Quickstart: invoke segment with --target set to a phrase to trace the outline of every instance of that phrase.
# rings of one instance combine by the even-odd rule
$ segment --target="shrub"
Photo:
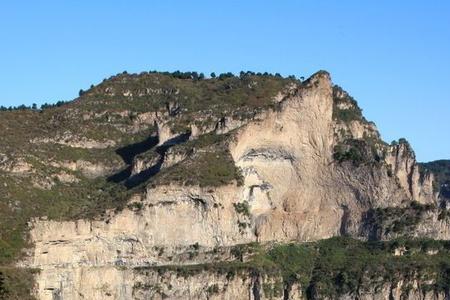
[[[243,201],[245,202],[238,203],[234,203],[233,205],[235,209],[235,211],[239,214],[241,214],[247,217],[251,216],[250,215],[250,207],[247,201]]]

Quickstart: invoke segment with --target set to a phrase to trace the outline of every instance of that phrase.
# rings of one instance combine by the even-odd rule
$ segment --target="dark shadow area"
[[[170,139],[165,142],[161,146],[160,145],[156,151],[159,153],[161,153],[157,151],[164,151],[164,154],[171,146],[179,144],[184,143],[188,141],[191,135],[191,132],[186,132],[188,133],[181,134],[175,137]],[[161,150],[157,150],[160,149],[161,147]]]
[[[158,144],[159,140],[158,136],[152,136],[143,141],[133,144],[117,149],[116,152],[123,160],[128,165],[132,163],[135,156],[139,154],[143,153],[149,150],[154,147]]]
[[[150,168],[143,171],[131,177],[126,180],[125,185],[129,190],[148,180],[155,175],[161,170],[161,167],[164,162],[166,152],[173,146],[179,144],[184,143],[188,141],[191,134],[190,132],[175,137],[167,141],[162,145],[156,148],[155,150],[160,156],[158,161],[155,165]],[[130,171],[131,174],[131,168]]]
[[[156,146],[158,144],[159,140],[158,136],[150,136],[150,137],[140,142],[125,146],[116,150],[116,152],[123,160],[127,165],[127,167],[112,175],[106,179],[111,182],[118,183],[123,182],[131,176],[132,166],[131,167],[134,157],[149,150]]]
[[[132,169],[131,165],[128,165],[126,168],[108,177],[107,180],[108,181],[116,183],[119,183],[125,180],[130,177]]]
[[[112,175],[106,179],[111,182],[118,183],[123,182],[125,186],[129,189],[133,188],[148,180],[159,172],[164,161],[165,155],[168,149],[175,145],[187,142],[189,140],[191,133],[189,132],[175,137],[167,141],[162,145],[158,146],[154,151],[159,154],[158,162],[150,168],[132,176],[132,163],[136,156],[152,149],[158,144],[159,140],[157,136],[152,136],[147,139],[146,140],[117,149],[116,152],[123,160],[127,165],[127,167]]]
[[[146,181],[158,173],[161,169],[161,167],[164,161],[164,156],[162,155],[154,166],[128,178],[125,182],[124,185],[129,189],[133,188]]]
[[[450,181],[447,181],[443,184],[442,184],[440,192],[441,196],[447,199],[450,199]]]
[[[381,239],[382,229],[381,224],[377,221],[377,217],[376,212],[373,208],[371,208],[366,212],[364,213],[362,221],[363,221],[363,226],[362,233],[363,235],[367,234],[368,240],[369,241],[377,241]]]

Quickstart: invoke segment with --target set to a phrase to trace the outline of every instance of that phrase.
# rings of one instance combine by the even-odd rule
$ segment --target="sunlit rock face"
[[[437,204],[437,196],[433,191],[433,175],[420,176],[413,152],[406,145],[384,146],[385,153],[375,162],[355,164],[350,161],[335,161],[335,147],[345,139],[335,133],[343,129],[353,140],[379,136],[374,125],[358,121],[343,123],[333,118],[334,101],[333,86],[328,73],[320,72],[300,86],[290,87],[287,92],[276,97],[276,109],[262,111],[246,122],[225,120],[223,126],[216,127],[215,134],[233,132],[227,145],[236,166],[240,168],[243,179],[242,184],[234,183],[212,187],[173,184],[149,186],[129,199],[128,206],[119,211],[109,210],[102,218],[67,221],[36,219],[30,222],[30,237],[33,244],[29,255],[20,265],[41,269],[37,275],[36,296],[40,299],[306,299],[301,288],[295,285],[269,297],[263,291],[264,284],[276,282],[279,278],[240,274],[232,278],[206,271],[182,277],[173,272],[159,273],[153,270],[143,271],[146,267],[199,264],[212,260],[205,253],[194,257],[187,255],[193,247],[203,253],[222,247],[253,242],[267,242],[312,241],[342,235],[366,240],[375,236],[380,240],[396,236],[381,231],[376,233],[368,212],[379,208],[394,207],[405,208],[413,201],[423,204]],[[399,290],[404,282],[400,280],[396,286],[369,287],[367,291],[346,295],[340,299],[446,299],[444,294],[435,294],[415,288],[410,291],[407,298],[401,298]],[[450,238],[450,226],[448,222],[439,220],[435,211],[431,208],[418,222],[413,235],[444,239]],[[167,151],[149,160],[135,159],[132,166],[132,174],[139,174],[163,159],[162,167],[169,167],[185,160],[185,156]],[[158,146],[177,137],[166,124],[158,124]],[[190,139],[212,132],[212,128],[201,130],[196,127]],[[340,104],[339,109],[350,109],[349,105]],[[143,121],[155,119],[152,114]],[[215,259],[228,259],[226,255]]]

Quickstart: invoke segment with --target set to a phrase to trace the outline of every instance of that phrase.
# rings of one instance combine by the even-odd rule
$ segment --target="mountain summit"
[[[85,91],[80,91],[80,97],[64,105],[42,109],[23,109],[0,112],[0,295],[8,299],[32,297],[44,299],[448,299],[450,286],[450,243],[450,224],[448,209],[450,161],[419,164],[409,143],[404,139],[388,144],[381,139],[375,124],[366,120],[354,99],[340,87],[333,84],[327,71],[319,71],[306,80],[243,71],[238,77],[229,72],[210,79],[195,72],[118,74]]]

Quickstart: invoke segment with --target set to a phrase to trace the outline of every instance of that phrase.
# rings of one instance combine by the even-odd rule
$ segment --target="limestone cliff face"
[[[175,271],[161,272],[145,268],[132,270],[109,267],[84,267],[76,269],[50,269],[44,270],[45,276],[50,282],[39,281],[39,284],[47,284],[47,289],[40,294],[40,299],[135,299],[139,300],[150,299],[205,299],[224,299],[228,300],[241,299],[257,300],[270,299],[290,300],[317,299],[339,299],[343,300],[352,299],[375,300],[393,299],[422,300],[440,300],[449,299],[448,293],[431,291],[425,288],[420,280],[400,278],[394,283],[383,283],[379,284],[373,281],[362,282],[357,292],[338,296],[329,296],[313,290],[307,295],[299,284],[294,284],[284,289],[281,283],[282,277],[275,275],[271,276],[254,274],[250,272],[242,272],[235,274],[221,274],[214,271],[204,271],[186,276]],[[65,279],[58,284],[52,285],[50,281],[61,276]]]
[[[235,143],[231,147],[231,152],[236,163],[242,170],[245,177],[242,200],[249,202],[255,225],[255,234],[259,241],[300,239],[307,240],[333,236],[339,232],[339,218],[332,218],[336,214],[342,214],[341,210],[327,204],[336,199],[327,199],[326,178],[330,175],[332,160],[332,108],[331,85],[326,74],[311,79],[310,88],[302,90],[279,103],[281,109],[276,112],[269,112],[258,121],[250,123],[238,132]]]
[[[402,143],[390,147],[386,160],[393,170],[401,186],[407,193],[410,198],[422,203],[433,203],[436,199],[433,190],[433,174],[429,173],[425,174],[422,179],[419,170],[414,154],[407,143]]]
[[[276,109],[261,112],[249,121],[232,122],[225,120],[225,125],[216,128],[216,134],[233,131],[229,149],[235,164],[240,168],[243,176],[243,185],[234,183],[218,187],[183,186],[177,184],[152,186],[130,198],[129,205],[120,211],[109,211],[104,217],[93,220],[57,221],[37,219],[30,223],[30,235],[33,246],[29,256],[20,264],[42,270],[37,276],[36,296],[40,299],[267,299],[306,299],[298,287],[265,297],[262,285],[277,282],[276,278],[256,278],[247,274],[229,279],[226,275],[205,272],[181,278],[174,273],[159,274],[155,271],[137,272],[135,268],[169,265],[203,263],[202,257],[185,257],[191,247],[198,247],[206,252],[215,248],[253,242],[294,241],[310,241],[346,234],[361,239],[368,239],[367,212],[371,209],[407,206],[413,200],[423,204],[436,204],[437,200],[432,188],[433,176],[421,177],[413,154],[406,145],[386,146],[387,154],[376,163],[368,163],[357,166],[345,161],[339,164],[334,158],[334,147],[343,140],[335,133],[343,128],[353,139],[378,136],[375,126],[362,122],[340,123],[333,119],[333,87],[328,74],[319,72],[300,87],[295,87],[276,99]],[[447,299],[448,295],[420,291],[420,282],[403,297],[399,292],[400,280],[396,285],[372,286],[356,295],[348,295],[340,299]],[[415,232],[416,236],[450,239],[450,223],[437,220],[437,215],[431,211]],[[160,146],[175,137],[167,126],[158,124]],[[154,158],[150,163],[136,160],[133,167],[134,174],[144,171],[156,162]],[[186,157],[174,156],[170,151],[161,155],[167,155],[166,167],[182,162]],[[430,229],[427,224],[440,224],[438,229]],[[203,133],[196,127],[194,138]],[[341,104],[340,110],[350,108]]]

